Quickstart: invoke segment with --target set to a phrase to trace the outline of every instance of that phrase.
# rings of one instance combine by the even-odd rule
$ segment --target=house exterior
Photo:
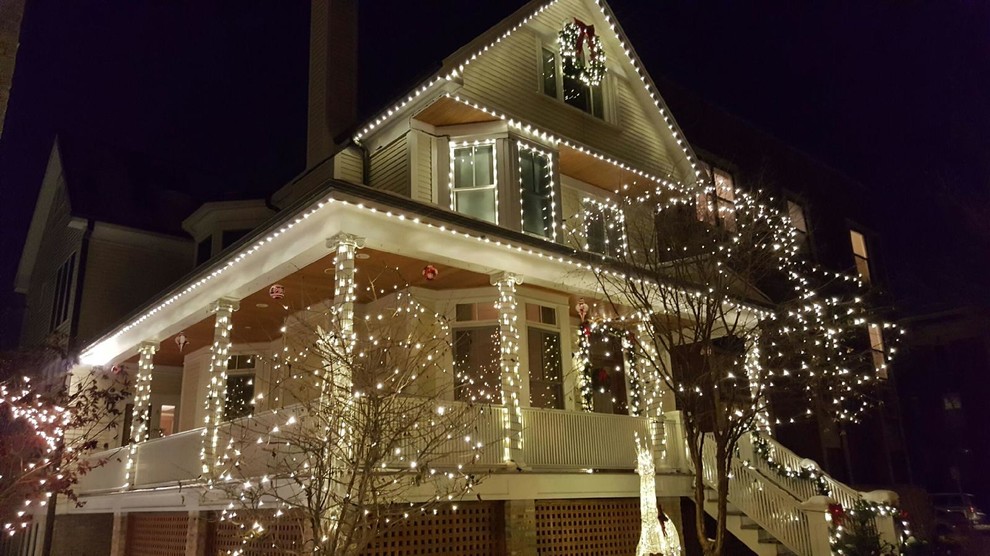
[[[385,267],[395,269],[430,307],[449,316],[452,330],[475,340],[463,355],[470,361],[511,320],[519,350],[493,368],[466,371],[498,391],[493,418],[479,426],[498,449],[486,451],[484,463],[497,470],[477,488],[478,499],[442,516],[447,528],[416,519],[388,534],[402,538],[405,549],[370,546],[367,554],[416,554],[424,542],[441,544],[460,554],[632,554],[639,536],[639,495],[634,435],[655,440],[659,504],[682,533],[681,498],[692,496],[678,413],[671,402],[663,414],[630,415],[628,379],[621,356],[611,362],[617,370],[589,411],[582,409],[575,358],[581,301],[600,298],[586,263],[607,253],[610,232],[587,226],[578,238],[565,232],[589,202],[610,200],[616,190],[668,183],[695,184],[708,168],[731,183],[732,173],[713,155],[699,154],[681,128],[604,0],[533,1],[447,58],[439,71],[341,140],[337,132],[351,112],[327,100],[349,98],[326,73],[347,71],[349,52],[336,32],[355,16],[348,1],[314,5],[309,169],[267,199],[206,203],[181,221],[186,240],[73,218],[56,145],[17,280],[30,299],[24,339],[29,343],[62,326],[80,342],[79,374],[97,366],[120,365],[134,373],[140,389],[118,438],[106,438],[108,464],[85,476],[79,487],[85,507],[57,506],[55,553],[120,554],[214,554],[237,547],[236,533],[215,518],[228,501],[207,494],[201,463],[211,388],[221,388],[228,407],[241,406],[244,418],[260,418],[282,408],[271,393],[277,369],[262,362],[283,348],[285,321],[311,304],[334,302],[341,284]],[[808,484],[763,470],[746,442],[735,464],[730,529],[743,547],[761,554],[826,554],[829,548],[825,506]],[[568,75],[558,39],[563,23],[593,24],[607,68],[600,84],[588,85]],[[851,259],[861,275],[872,270],[863,234],[849,236]],[[849,505],[862,494],[828,477],[833,497]],[[778,462],[799,469],[802,457],[775,443]],[[19,547],[27,554],[40,548],[34,539]],[[371,301],[357,293],[354,311]]]

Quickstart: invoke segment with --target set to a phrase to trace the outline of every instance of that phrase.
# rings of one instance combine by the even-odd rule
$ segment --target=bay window
[[[498,205],[495,145],[492,141],[459,144],[451,147],[450,177],[451,187],[451,209],[459,213],[492,223],[498,223]]]
[[[552,159],[549,153],[523,143],[519,141],[518,148],[521,216],[522,228],[524,232],[551,239],[556,239],[556,205],[554,196]]]

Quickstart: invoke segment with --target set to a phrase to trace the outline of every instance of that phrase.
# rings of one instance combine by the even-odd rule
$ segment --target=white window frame
[[[457,209],[457,194],[455,165],[456,161],[456,151],[465,148],[490,147],[492,154],[492,179],[493,183],[482,188],[460,188],[464,191],[494,190],[494,220],[490,221],[482,219],[478,220],[499,224],[499,186],[498,165],[499,157],[497,139],[490,139],[456,142],[452,140],[449,145],[449,172],[448,179],[450,194],[450,210],[468,217],[474,217]]]
[[[517,139],[516,143],[517,151],[517,164],[516,171],[519,177],[520,231],[529,235],[557,242],[558,212],[557,207],[559,195],[554,173],[555,171],[554,153]],[[547,171],[549,175],[549,192],[551,226],[548,234],[539,234],[525,230],[526,219],[524,198],[525,194],[522,171],[522,157],[524,152],[532,153],[537,156],[545,157],[547,161]]]
[[[586,197],[582,201],[584,244],[583,249],[587,252],[595,253],[604,257],[617,258],[628,254],[628,239],[626,233],[625,215],[623,210],[619,207],[597,199]],[[592,211],[598,212],[603,221],[605,237],[603,239],[605,246],[604,253],[591,249],[590,238],[590,219]],[[609,247],[608,223],[613,219],[617,220],[617,224],[619,228],[620,245],[616,254]]]
[[[866,234],[856,229],[851,227],[849,231],[851,246],[851,250],[853,257],[854,267],[859,278],[866,284],[871,284],[873,277],[873,269],[871,263],[870,247]],[[857,244],[856,239],[858,235],[863,248],[863,254],[857,253]],[[861,260],[865,269],[865,275],[860,266]]]
[[[537,41],[537,53],[538,91],[541,96],[554,99],[558,102],[581,113],[600,121],[610,123],[614,121],[611,103],[612,97],[609,72],[607,72],[598,87],[601,98],[601,114],[597,115],[567,103],[563,97],[563,65],[561,56],[556,42],[550,43],[542,41]],[[556,94],[551,95],[545,90],[544,67],[544,60],[543,55],[544,51],[552,52],[554,58]]]

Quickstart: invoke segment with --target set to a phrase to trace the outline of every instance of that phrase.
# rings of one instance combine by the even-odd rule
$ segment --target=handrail
[[[738,458],[733,457],[730,464],[731,479],[729,483],[728,501],[793,552],[800,555],[812,555],[812,545],[810,529],[806,516],[795,498],[748,467]],[[711,434],[706,434],[702,450],[703,474],[705,482],[713,488],[717,484],[715,444]]]
[[[800,501],[805,501],[813,496],[825,495],[845,507],[850,508],[862,497],[862,493],[828,475],[815,464],[813,468],[816,479],[786,476],[771,467],[766,459],[757,454],[755,432],[741,438],[740,449],[751,448],[753,456],[750,461],[751,465],[769,480],[782,488]],[[759,441],[765,443],[769,450],[769,455],[775,463],[796,473],[809,468],[811,461],[801,457],[774,439],[766,435],[759,435]],[[821,481],[828,492],[820,492],[815,480]]]

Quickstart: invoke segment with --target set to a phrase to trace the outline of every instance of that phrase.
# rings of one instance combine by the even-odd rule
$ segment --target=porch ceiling
[[[329,255],[278,280],[285,290],[285,298],[274,301],[269,294],[269,285],[240,300],[240,308],[232,314],[231,341],[236,344],[269,342],[282,336],[281,328],[287,316],[333,297],[334,270],[333,255]],[[359,304],[372,300],[371,283],[382,294],[408,285],[431,290],[459,289],[490,286],[488,275],[373,249],[360,249],[359,256],[368,256],[356,260]],[[214,319],[212,315],[183,330],[189,344],[180,352],[174,336],[163,339],[155,358],[156,365],[182,366],[184,356],[190,352],[212,344]],[[421,274],[426,264],[432,264],[439,270],[436,280],[428,280]],[[136,355],[128,361],[136,363]]]
[[[434,126],[442,126],[466,124],[498,121],[499,118],[447,97],[439,97],[437,101],[418,113],[414,118]]]

